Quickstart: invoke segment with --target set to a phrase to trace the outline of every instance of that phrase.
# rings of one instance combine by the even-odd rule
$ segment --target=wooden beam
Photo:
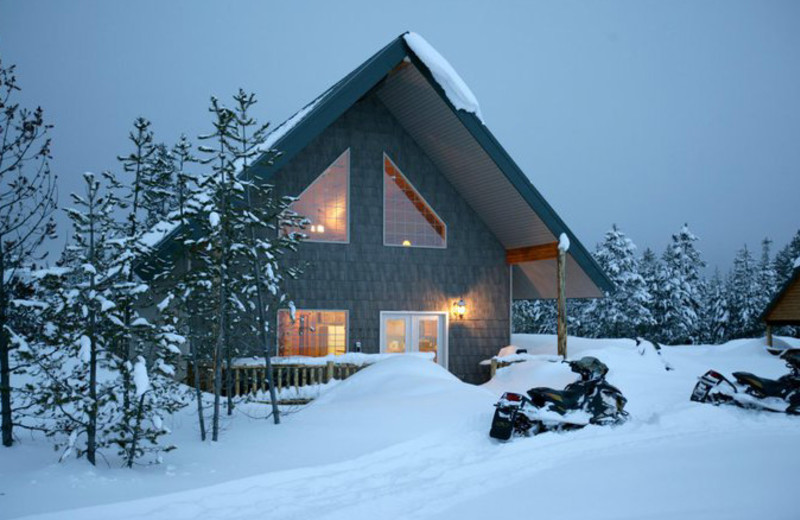
[[[506,250],[506,260],[508,264],[514,264],[542,260],[555,259],[558,255],[558,242],[550,243]]]
[[[566,251],[557,248],[557,283],[558,287],[557,302],[557,336],[558,344],[557,351],[558,355],[565,359],[567,355],[567,335],[566,312],[565,275],[565,261]]]

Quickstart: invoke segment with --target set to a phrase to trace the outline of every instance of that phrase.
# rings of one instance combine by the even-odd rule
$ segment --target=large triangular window
[[[442,248],[446,247],[446,225],[417,191],[390,158],[384,153],[384,244],[411,247],[431,247]]]
[[[344,152],[318,177],[301,193],[296,201],[292,203],[289,209],[299,215],[305,217],[309,220],[309,225],[303,230],[288,228],[284,232],[302,232],[307,235],[309,241],[330,242],[349,242],[349,188],[350,166],[350,149]]]

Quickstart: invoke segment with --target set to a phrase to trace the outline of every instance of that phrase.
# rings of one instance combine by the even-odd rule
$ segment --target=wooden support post
[[[326,368],[325,383],[327,383],[334,379],[334,362],[329,360],[326,364]]]
[[[766,336],[767,346],[772,347],[773,345],[772,328],[770,324],[767,324],[766,329]]]
[[[251,371],[252,383],[251,389],[251,393],[255,394],[258,392],[257,379],[258,369],[254,367]]]
[[[559,356],[566,359],[567,353],[567,336],[566,313],[565,276],[565,263],[566,252],[559,247],[557,259],[557,283],[558,287],[557,302],[557,329],[558,343],[557,352]]]
[[[497,368],[497,360],[494,358],[492,358],[490,364],[490,378],[494,378],[496,374]]]
[[[278,392],[280,392],[282,387],[283,373],[283,369],[279,366],[277,367],[276,368],[276,384]]]
[[[240,386],[241,381],[240,380],[240,370],[236,369],[235,372],[235,389],[234,394],[237,398],[241,393]]]

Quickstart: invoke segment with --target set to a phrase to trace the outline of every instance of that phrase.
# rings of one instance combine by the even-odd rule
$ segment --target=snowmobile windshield
[[[787,351],[781,356],[787,363],[790,367],[796,370],[800,370],[800,349],[792,349]]]
[[[580,374],[584,380],[591,379],[598,379],[604,377],[608,371],[608,367],[598,359],[590,356],[587,356],[575,361],[570,362],[570,366],[573,372]]]

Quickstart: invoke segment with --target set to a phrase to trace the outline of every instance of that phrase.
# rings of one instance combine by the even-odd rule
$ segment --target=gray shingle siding
[[[488,374],[478,363],[509,343],[509,319],[510,283],[504,248],[373,93],[356,103],[270,179],[278,195],[298,195],[346,149],[350,148],[350,244],[305,242],[297,253],[287,254],[286,261],[307,264],[303,276],[286,284],[289,294],[299,309],[343,309],[349,311],[348,349],[353,350],[356,341],[360,341],[364,352],[379,352],[379,311],[450,311],[454,301],[463,296],[467,303],[467,316],[462,320],[450,318],[449,339],[449,370],[468,382],[482,382]],[[447,249],[383,246],[383,155],[385,151],[447,225]],[[271,323],[277,322],[273,311]]]

